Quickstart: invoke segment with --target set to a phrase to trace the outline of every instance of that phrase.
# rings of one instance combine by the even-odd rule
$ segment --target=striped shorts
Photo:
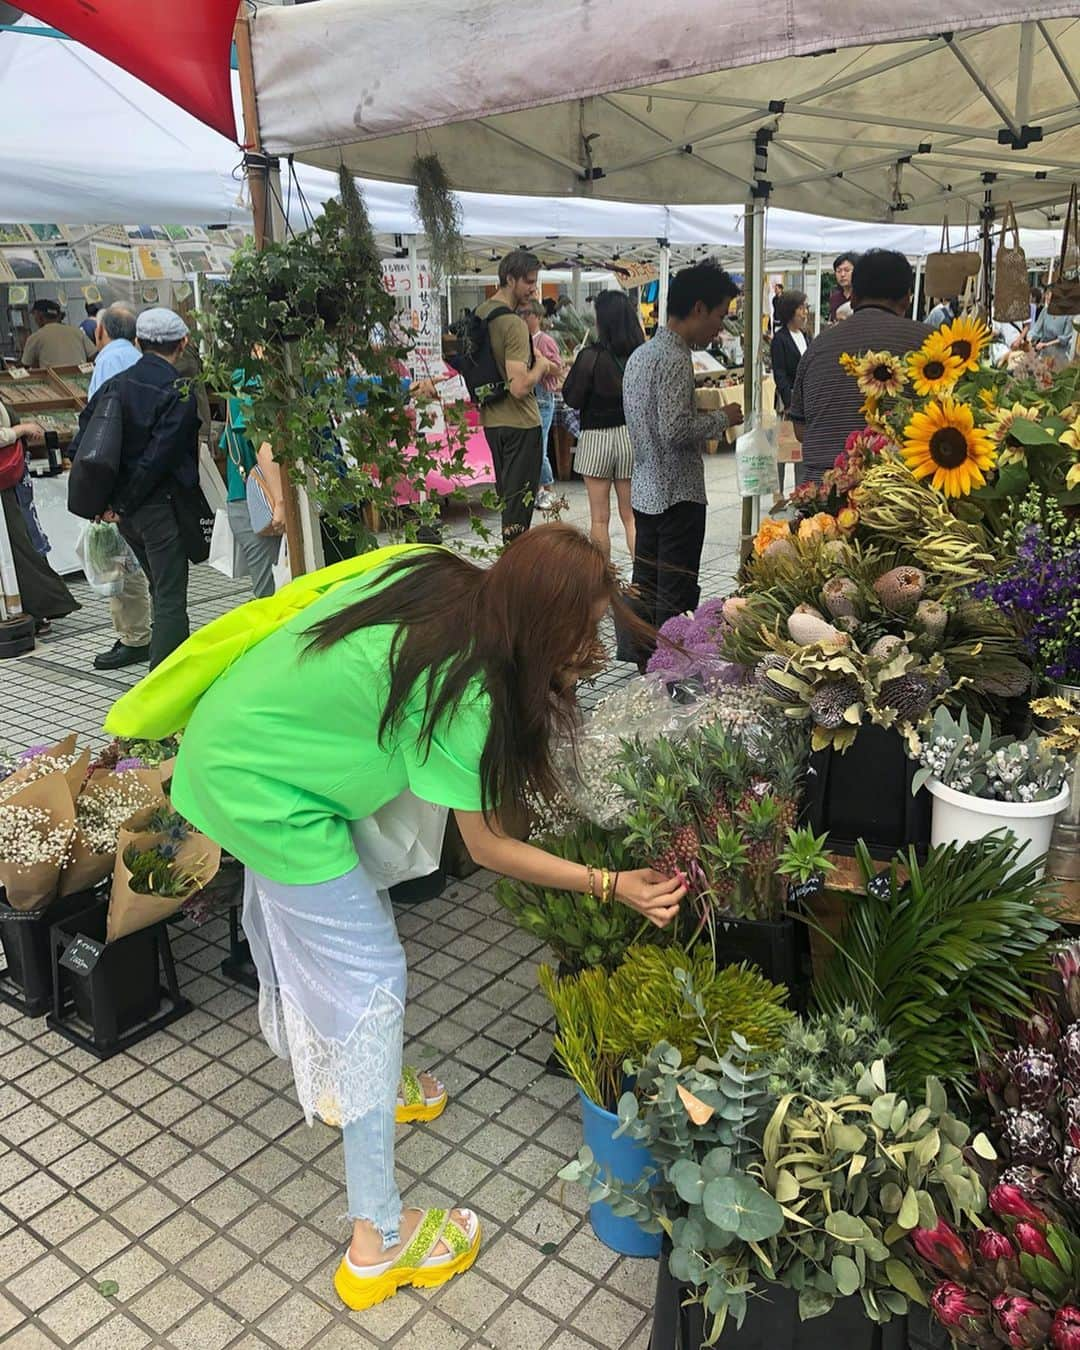
[[[610,480],[631,478],[634,462],[633,450],[627,428],[625,425],[612,428],[582,430],[574,454],[574,467],[580,475]]]

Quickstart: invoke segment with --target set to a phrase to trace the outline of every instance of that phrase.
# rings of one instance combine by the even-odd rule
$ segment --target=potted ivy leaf
[[[989,716],[985,717],[977,739],[972,733],[965,708],[956,720],[946,708],[938,707],[933,717],[908,734],[909,755],[920,764],[912,780],[913,793],[925,785],[933,798],[931,841],[934,846],[978,840],[995,831],[1010,830],[1023,847],[1017,861],[1022,865],[1046,856],[1057,816],[1068,806],[1067,763],[1034,731],[1025,741],[1010,736],[994,737]]]

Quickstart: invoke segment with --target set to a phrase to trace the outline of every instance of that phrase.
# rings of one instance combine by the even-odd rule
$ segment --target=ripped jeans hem
[[[365,1223],[378,1232],[382,1241],[384,1252],[396,1245],[400,1242],[400,1216],[395,1223],[381,1224],[374,1219],[364,1215],[347,1215],[349,1223]]]

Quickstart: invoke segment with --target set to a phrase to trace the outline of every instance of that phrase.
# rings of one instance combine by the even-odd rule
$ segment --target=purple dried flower
[[[43,743],[34,745],[26,748],[18,754],[17,759],[23,763],[27,763],[44,754],[49,750],[49,746]]]
[[[1074,1022],[1063,1033],[1060,1043],[1060,1050],[1062,1066],[1065,1076],[1071,1083],[1080,1088],[1080,1022]]]
[[[121,773],[132,770],[137,770],[146,768],[145,762],[139,758],[135,757],[131,757],[118,760],[114,767],[114,773]]]
[[[1016,1091],[1020,1106],[1037,1108],[1045,1106],[1057,1090],[1059,1080],[1057,1063],[1054,1056],[1047,1051],[1030,1048],[1023,1048],[1009,1052],[1004,1057],[1004,1066]]]
[[[1035,1111],[1022,1108],[1006,1108],[1001,1114],[1002,1132],[1013,1162],[1048,1166],[1055,1159],[1056,1147],[1050,1123],[1045,1116]]]

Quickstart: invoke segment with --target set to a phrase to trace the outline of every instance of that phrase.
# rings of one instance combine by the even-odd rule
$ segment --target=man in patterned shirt
[[[742,407],[732,403],[721,411],[707,413],[696,410],[692,351],[706,347],[717,335],[740,289],[729,274],[711,259],[678,272],[670,284],[666,325],[659,327],[654,337],[629,356],[623,379],[624,413],[634,453],[631,496],[637,530],[633,577],[640,615],[657,628],[672,616],[696,608],[700,598],[698,576],[705,531],[706,499],[702,454],[706,440],[719,439],[728,427],[742,422]],[[636,649],[624,656],[643,667],[651,652]]]

